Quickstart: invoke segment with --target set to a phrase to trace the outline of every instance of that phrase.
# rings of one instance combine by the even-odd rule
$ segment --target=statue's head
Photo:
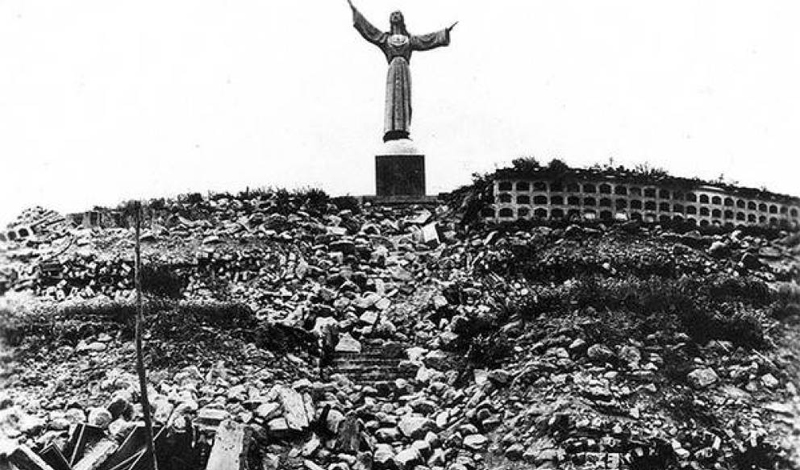
[[[391,13],[390,18],[390,22],[392,25],[399,24],[404,25],[404,17],[401,11],[395,11]]]
[[[390,20],[391,30],[393,34],[408,34],[405,24],[404,19],[402,12],[398,11],[393,11],[390,16]]]

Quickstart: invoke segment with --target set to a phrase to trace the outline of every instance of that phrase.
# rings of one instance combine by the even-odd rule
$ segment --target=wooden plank
[[[57,446],[50,444],[43,449],[40,453],[40,457],[55,470],[72,470],[66,458]]]
[[[145,430],[143,425],[139,425],[130,431],[114,455],[112,456],[101,465],[100,470],[108,470],[115,467],[122,462],[128,460],[142,449],[145,445]]]
[[[136,454],[136,458],[132,461],[131,465],[126,470],[151,470],[151,460],[148,456],[146,446],[141,452]],[[158,459],[158,449],[162,448],[167,434],[167,427],[160,428],[156,427],[154,430],[155,435],[154,440],[154,447],[156,454],[158,463],[162,459]]]
[[[84,456],[73,466],[73,470],[98,470],[103,463],[118,449],[119,445],[114,441],[110,439],[103,439],[92,446],[86,451]]]
[[[47,463],[29,448],[23,445],[19,445],[12,453],[8,455],[8,462],[15,468],[22,470],[54,470]]]
[[[143,457],[146,451],[145,449],[141,449],[136,453],[130,456],[109,469],[110,470],[129,470],[138,462],[143,459]]]
[[[73,466],[83,457],[86,448],[98,442],[103,438],[105,434],[102,428],[85,423],[79,423],[70,438],[70,448],[71,450],[69,460],[70,465]]]

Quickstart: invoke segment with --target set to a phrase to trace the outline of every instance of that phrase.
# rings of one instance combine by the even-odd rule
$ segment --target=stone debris
[[[718,375],[715,373],[713,369],[707,368],[697,369],[691,372],[687,377],[692,385],[697,388],[705,388],[717,382],[719,379]]]
[[[557,468],[739,468],[737,463],[779,454],[790,460],[800,424],[800,403],[788,365],[797,357],[781,343],[759,348],[722,338],[697,340],[691,330],[652,324],[653,318],[633,315],[638,292],[624,284],[632,280],[665,279],[728,277],[718,286],[727,308],[736,309],[735,291],[761,282],[772,292],[794,289],[800,272],[792,258],[799,252],[790,234],[680,233],[665,228],[595,224],[512,227],[465,227],[453,213],[461,206],[342,208],[267,195],[172,201],[149,215],[144,251],[149,264],[166,267],[152,287],[167,299],[172,281],[178,294],[170,300],[185,306],[208,302],[215,307],[178,318],[176,308],[150,314],[151,400],[157,428],[158,468],[305,468],[310,470]],[[37,331],[18,341],[21,356],[7,387],[11,398],[0,398],[0,430],[23,458],[64,456],[70,468],[127,468],[144,455],[137,382],[129,372],[132,350],[123,323],[86,314],[67,319],[78,324],[51,345],[31,347],[48,332]],[[133,291],[130,231],[121,220],[115,227],[74,227],[64,221],[45,226],[25,239],[6,243],[0,277],[8,294],[66,307],[131,301]],[[602,291],[593,281],[625,295],[620,303],[604,309],[588,306]],[[231,313],[215,302],[243,305]],[[768,304],[763,302],[758,313],[766,323]],[[765,329],[768,345],[778,328]]]

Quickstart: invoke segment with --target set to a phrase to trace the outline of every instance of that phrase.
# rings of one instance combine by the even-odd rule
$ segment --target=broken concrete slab
[[[198,412],[197,417],[193,420],[193,424],[199,429],[215,429],[225,420],[229,418],[230,414],[226,411],[222,409],[210,408],[201,408]]]
[[[290,388],[281,385],[277,390],[279,400],[282,406],[285,420],[289,429],[297,431],[302,431],[308,428],[309,422],[304,401],[302,395],[296,391]]]
[[[436,223],[431,223],[422,227],[420,235],[421,237],[421,242],[426,245],[434,247],[440,245],[440,239],[438,234],[437,225]]]
[[[335,352],[354,353],[360,353],[362,349],[361,343],[350,335],[346,333],[341,335],[338,343],[335,348]]]
[[[269,421],[277,417],[281,416],[281,408],[279,404],[274,402],[268,402],[260,405],[256,408],[255,413],[256,416],[266,421]]]
[[[289,435],[289,428],[286,418],[280,417],[270,420],[267,424],[267,430],[270,436],[277,438],[283,438]]]
[[[206,466],[206,470],[243,470],[247,469],[247,456],[249,449],[252,431],[246,426],[235,422],[231,420],[226,420],[221,423],[217,430],[212,449]]]

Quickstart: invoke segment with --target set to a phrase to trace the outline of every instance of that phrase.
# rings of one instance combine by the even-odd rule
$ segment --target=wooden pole
[[[140,242],[141,220],[141,204],[138,200],[135,204],[135,283],[137,311],[135,328],[136,365],[140,388],[140,401],[142,406],[147,440],[146,444],[151,463],[150,468],[153,470],[158,470],[154,447],[153,429],[150,412],[150,407],[147,389],[147,382],[143,356],[142,335],[142,327],[144,322],[142,296],[141,279],[141,265]]]

